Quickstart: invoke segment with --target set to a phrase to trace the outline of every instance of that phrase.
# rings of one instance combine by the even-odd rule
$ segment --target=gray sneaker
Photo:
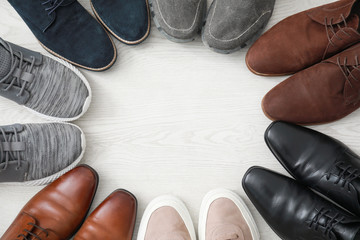
[[[80,128],[74,125],[65,123],[45,123],[43,124],[17,124],[0,127],[0,184],[29,185],[41,185],[49,183],[53,181],[76,166],[80,161],[83,155],[85,148],[85,138],[83,133]]]
[[[195,39],[197,34],[201,31],[201,28],[203,24],[204,17],[206,13],[206,0],[149,0],[150,10],[155,24],[161,33],[165,35],[169,40],[176,42],[189,42]]]
[[[202,32],[202,39],[205,45],[216,52],[223,53],[230,53],[245,47],[249,45],[258,38],[267,24],[273,12],[275,0],[214,0],[209,9],[205,25]]]
[[[28,108],[28,109],[49,120],[54,121],[72,121],[77,119],[85,113],[89,106],[91,101],[91,90],[89,85],[84,76],[74,67],[68,63],[55,57],[48,57],[5,41],[0,38],[0,95]]]

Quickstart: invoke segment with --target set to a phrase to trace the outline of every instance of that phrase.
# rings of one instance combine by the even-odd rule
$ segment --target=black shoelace
[[[327,37],[329,41],[329,43],[333,46],[335,46],[335,44],[332,40],[332,38],[334,35],[337,39],[342,40],[337,34],[334,28],[333,22],[333,18],[331,18],[328,25],[327,17],[326,16],[324,21]],[[350,34],[344,31],[343,27],[340,25],[341,23],[336,24],[336,25],[340,31],[341,31],[348,36],[350,36]],[[341,15],[342,21],[343,24],[344,22],[344,26],[347,27],[347,23],[345,18],[342,13]],[[333,35],[331,36],[330,37],[330,32]]]
[[[9,91],[13,86],[16,86],[20,88],[20,90],[17,96],[22,96],[23,93],[28,85],[32,83],[34,79],[34,75],[31,73],[34,67],[35,61],[35,57],[31,57],[32,59],[31,63],[28,62],[24,60],[24,57],[22,52],[18,52],[19,56],[16,55],[13,50],[10,44],[0,39],[1,43],[5,45],[8,49],[10,53],[11,57],[11,64],[10,71],[6,76],[1,79],[0,78],[0,83],[7,84],[9,85],[5,87],[1,90],[5,91]]]
[[[7,168],[10,160],[11,161],[17,161],[17,169],[19,169],[21,165],[21,162],[20,151],[13,151],[11,148],[11,142],[21,143],[20,142],[20,141],[17,131],[15,127],[13,127],[12,131],[14,132],[10,133],[5,133],[4,129],[0,128],[0,137],[2,136],[4,141],[0,141],[0,163],[5,163],[4,167],[0,169],[0,171],[8,169]]]
[[[340,214],[338,213],[331,217],[327,215],[332,211],[324,209],[323,207],[314,217],[310,223],[309,226],[310,228],[314,228],[315,231],[319,231],[319,226],[322,227],[321,229],[324,236],[330,238],[328,239],[332,239],[332,238],[331,234],[335,226],[345,220],[345,217],[340,217]],[[320,220],[325,218],[327,220],[326,221],[325,225],[321,224],[320,225]]]
[[[18,235],[16,240],[29,240],[34,239],[34,238],[38,240],[42,240],[39,236],[26,229],[24,229],[24,232],[28,233],[26,234],[28,235],[20,234]],[[32,223],[28,223],[28,225],[33,226],[35,228],[39,229],[40,231],[45,233],[47,238],[48,236],[49,235],[47,230],[37,225]]]
[[[350,186],[349,184],[354,180],[360,176],[360,171],[349,164],[350,165],[346,165],[345,162],[340,161],[335,164],[335,166],[338,170],[339,168],[339,173],[337,175],[337,179],[334,183],[334,184],[338,184],[341,180],[343,180],[342,185],[342,187],[345,187],[346,184],[349,192],[350,190]],[[327,180],[331,179],[330,178],[331,173],[330,172],[327,176]]]
[[[44,10],[48,12],[48,15],[52,14],[57,8],[61,6],[61,4],[65,1],[63,0],[49,0],[45,1],[41,4],[44,5],[48,4],[51,5]]]

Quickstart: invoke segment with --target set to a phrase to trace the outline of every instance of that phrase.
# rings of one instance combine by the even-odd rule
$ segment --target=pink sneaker
[[[166,195],[157,198],[152,201],[147,207],[142,218],[137,239],[138,240],[196,240],[196,236],[192,220],[188,211],[186,207],[182,201],[175,197]]]
[[[217,189],[209,192],[204,198],[200,209],[199,226],[199,240],[258,240],[261,238],[254,220],[249,210],[239,196],[233,192],[223,189]]]

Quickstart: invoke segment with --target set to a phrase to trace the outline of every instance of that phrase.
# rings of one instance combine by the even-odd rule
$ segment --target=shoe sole
[[[91,103],[92,97],[92,91],[89,83],[82,73],[79,70],[69,63],[61,59],[51,55],[47,54],[43,56],[45,56],[50,58],[58,62],[68,68],[76,74],[82,81],[85,85],[89,93],[89,95],[86,99],[83,106],[82,111],[80,114],[74,117],[70,118],[63,118],[53,117],[36,111],[28,107],[24,106],[27,110],[40,117],[47,120],[54,122],[69,122],[74,121],[78,119],[84,115],[87,111]]]
[[[199,235],[199,240],[205,240],[206,232],[206,227],[208,212],[211,205],[215,200],[221,198],[225,198],[229,199],[234,202],[240,211],[249,227],[253,240],[260,240],[260,234],[254,219],[250,211],[242,199],[236,194],[228,190],[224,189],[215,189],[206,194],[203,200],[200,208],[199,223],[198,227]]]
[[[50,176],[41,179],[28,181],[22,182],[6,182],[0,183],[0,186],[39,186],[43,185],[48,184],[54,181],[77,166],[83,157],[85,152],[86,146],[86,141],[85,136],[82,130],[76,125],[69,123],[62,123],[65,124],[70,125],[75,127],[81,131],[81,143],[82,151],[78,158],[71,164],[67,167],[60,171]]]
[[[129,41],[122,38],[113,32],[105,23],[95,9],[95,8],[93,5],[92,0],[90,0],[90,4],[93,12],[94,12],[95,16],[98,20],[105,28],[106,30],[112,34],[115,38],[124,43],[130,45],[135,45],[140,43],[146,40],[150,33],[151,25],[151,20],[149,6],[148,0],[146,0],[147,9],[148,15],[148,26],[146,34],[140,39],[136,41]]]
[[[145,238],[146,232],[150,218],[154,211],[161,207],[166,207],[166,206],[174,208],[179,214],[183,220],[188,231],[189,231],[190,237],[191,240],[196,240],[196,236],[194,226],[190,215],[184,203],[179,199],[173,196],[169,195],[165,195],[154,199],[154,200],[149,203],[145,211],[141,220],[140,226],[139,228],[137,240],[144,240]]]
[[[156,18],[156,14],[155,14],[153,6],[153,2],[152,0],[148,0],[149,2],[149,6],[152,18],[153,18],[154,22],[156,27],[162,35],[163,35],[169,40],[176,43],[186,43],[194,41],[196,38],[196,36],[192,38],[186,39],[182,39],[176,38],[172,36],[171,36],[164,31],[160,25]],[[205,18],[206,14],[204,13],[203,19]],[[206,1],[205,0],[203,4],[206,5]],[[206,12],[205,10],[204,12]]]

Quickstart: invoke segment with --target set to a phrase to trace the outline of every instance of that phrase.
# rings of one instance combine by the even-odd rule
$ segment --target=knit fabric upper
[[[82,111],[86,100],[89,95],[89,91],[84,83],[73,71],[62,64],[48,57],[43,56],[43,63],[40,67],[35,69],[34,72],[36,77],[28,89],[31,94],[31,96],[25,106],[26,106],[36,111],[46,115],[61,118],[70,118],[78,116]]]
[[[60,123],[48,123],[46,124],[26,124],[23,131],[19,133],[20,140],[26,143],[26,151],[21,153],[22,160],[25,160],[29,162],[29,169],[26,181],[37,180],[50,176],[64,169],[70,165],[80,157],[83,150],[82,147],[82,140],[81,131],[76,127],[72,125]]]
[[[0,78],[1,78],[5,77],[7,73],[9,73],[11,67],[11,63],[10,54],[8,51],[1,47],[1,44],[0,46]]]
[[[29,99],[25,102],[25,106],[35,111],[48,116],[58,118],[72,118],[76,117],[82,113],[86,101],[90,94],[89,90],[81,78],[69,68],[57,61],[43,55],[42,64],[38,66],[36,64],[30,71],[30,63],[23,63],[24,71],[29,72],[35,76],[31,83],[26,83],[25,90],[30,93]],[[2,45],[0,43],[0,80],[6,76],[10,71],[13,63],[10,52]],[[9,82],[13,79],[12,73],[6,80]],[[14,56],[17,64],[20,61],[18,57]]]

